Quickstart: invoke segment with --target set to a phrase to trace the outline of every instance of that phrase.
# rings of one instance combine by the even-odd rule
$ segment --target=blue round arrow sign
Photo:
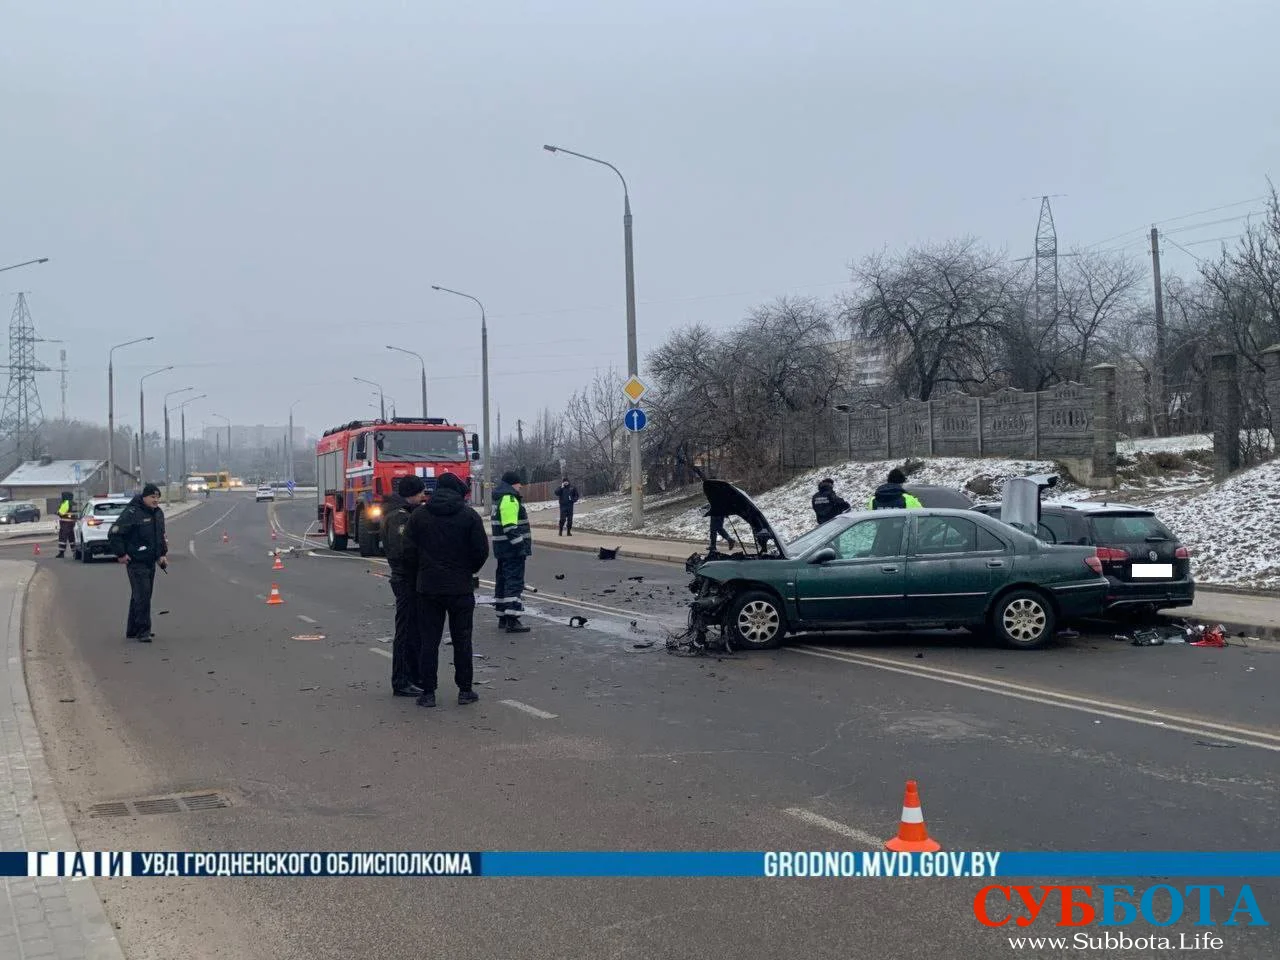
[[[638,432],[645,428],[647,421],[647,417],[643,410],[637,407],[634,407],[627,410],[624,416],[624,425],[630,432]]]

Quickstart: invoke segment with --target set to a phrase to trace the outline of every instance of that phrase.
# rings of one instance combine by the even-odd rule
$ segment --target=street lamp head
[[[41,264],[43,264],[49,262],[49,258],[41,258],[36,261],[36,263]]]
[[[557,147],[552,145],[544,144],[543,149],[549,152],[554,153],[558,151]]]
[[[432,285],[431,289],[435,290],[436,291],[440,291],[444,288],[438,285]]]

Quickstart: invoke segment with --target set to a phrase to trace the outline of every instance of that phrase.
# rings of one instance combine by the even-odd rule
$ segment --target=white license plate
[[[1172,579],[1174,575],[1172,564],[1133,563],[1131,569],[1132,578],[1155,579]]]

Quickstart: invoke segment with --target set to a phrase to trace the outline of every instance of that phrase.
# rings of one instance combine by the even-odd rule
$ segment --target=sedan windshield
[[[439,430],[385,430],[375,435],[379,460],[464,462],[467,458],[465,438],[463,431]]]
[[[831,540],[843,530],[848,524],[848,518],[841,517],[830,521],[805,533],[796,539],[788,543],[786,549],[789,557],[800,557],[814,548]]]

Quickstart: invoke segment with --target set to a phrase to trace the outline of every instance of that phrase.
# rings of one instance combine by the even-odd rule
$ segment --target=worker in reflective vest
[[[58,551],[56,556],[60,558],[64,556],[65,551],[73,542],[75,526],[77,517],[74,504],[73,493],[64,490],[57,510],[58,522]]]

